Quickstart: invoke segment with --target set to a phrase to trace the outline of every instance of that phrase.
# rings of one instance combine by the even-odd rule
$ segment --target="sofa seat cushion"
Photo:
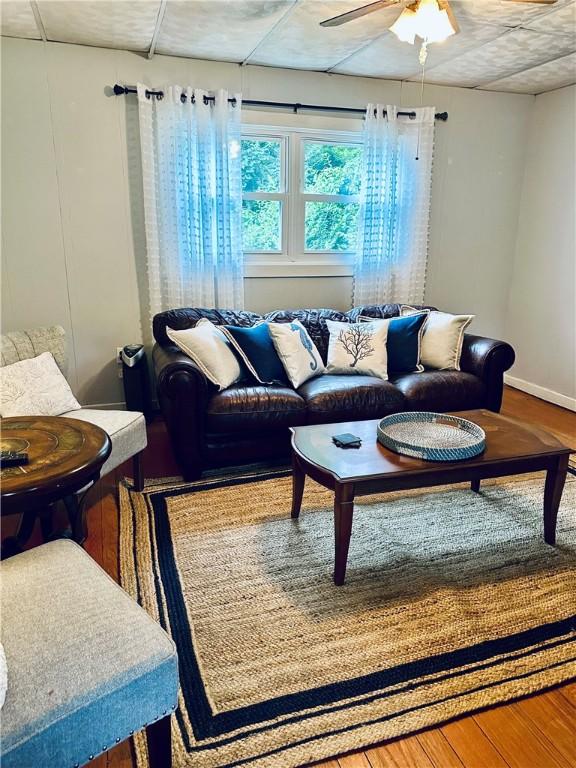
[[[469,373],[458,371],[434,371],[428,370],[421,373],[404,374],[391,376],[391,380],[395,385],[406,397],[406,409],[414,411],[420,410],[441,412],[466,410],[485,407],[486,401],[486,386],[481,379]]]
[[[178,682],[178,663],[174,643],[157,623],[110,578],[80,547],[71,541],[60,540],[43,545],[1,562],[2,589],[1,593],[2,635],[8,665],[8,689],[2,713],[1,763],[4,768],[83,765],[101,752],[173,710],[177,702]]]
[[[392,383],[371,376],[349,375],[329,375],[325,374],[307,381],[297,390],[306,403],[308,414],[308,424],[376,418],[405,409],[405,397]]]
[[[101,427],[110,437],[112,444],[112,450],[110,456],[103,466],[101,472],[102,477],[146,447],[147,441],[146,423],[143,414],[139,412],[131,411],[96,409],[84,408],[61,414],[69,418],[87,421]]]
[[[277,386],[233,386],[212,396],[207,406],[207,432],[212,433],[236,433],[247,429],[260,431],[300,425],[306,423],[306,406],[304,401],[292,388]]]

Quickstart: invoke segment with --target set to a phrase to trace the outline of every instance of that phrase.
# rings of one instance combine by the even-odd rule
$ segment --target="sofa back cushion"
[[[325,308],[311,309],[284,309],[271,311],[263,316],[259,314],[245,310],[212,309],[202,308],[185,308],[169,310],[156,315],[153,320],[153,331],[155,340],[162,346],[169,346],[171,343],[166,334],[166,326],[175,330],[183,330],[195,326],[199,319],[206,318],[216,325],[227,325],[243,327],[250,327],[264,320],[279,323],[286,323],[298,320],[304,326],[318,350],[325,364],[327,362],[329,335],[325,320],[340,322],[359,322],[360,316],[382,319],[399,316],[401,304],[384,304],[382,305],[368,305],[354,308],[345,313],[338,310]],[[418,308],[435,309],[436,307],[411,305]]]
[[[263,320],[261,315],[249,311],[239,310],[195,308],[180,308],[170,310],[157,314],[153,319],[153,332],[155,340],[162,346],[170,346],[172,343],[166,332],[167,327],[177,331],[195,327],[198,321],[205,318],[215,325],[232,325],[242,327],[250,327]]]
[[[328,352],[329,332],[325,321],[329,320],[339,322],[349,322],[346,314],[337,310],[329,309],[298,309],[296,310],[277,310],[267,313],[265,316],[266,321],[277,323],[289,323],[295,321],[299,321],[305,328],[319,352],[326,365]]]
[[[386,319],[400,316],[400,309],[404,304],[395,303],[393,304],[367,305],[356,307],[348,311],[346,315],[350,322],[360,322],[360,316],[381,319]],[[420,305],[412,304],[413,309],[421,309],[436,310],[436,307],[428,305]]]

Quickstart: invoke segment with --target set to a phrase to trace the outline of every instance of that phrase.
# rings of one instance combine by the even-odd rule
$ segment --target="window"
[[[358,222],[362,144],[359,135],[340,133],[285,131],[267,135],[261,129],[247,128],[242,143],[243,227],[244,252],[259,263],[271,258],[278,264],[278,257],[290,262],[323,261],[327,263],[349,261],[354,251]]]
[[[348,144],[339,144],[304,140],[303,145],[303,194],[305,211],[304,216],[304,238],[306,251],[352,252],[355,245],[359,206],[361,147]]]
[[[243,232],[243,246],[245,252],[259,252],[282,253],[283,228],[282,222],[285,205],[285,143],[282,138],[256,137],[242,139]]]

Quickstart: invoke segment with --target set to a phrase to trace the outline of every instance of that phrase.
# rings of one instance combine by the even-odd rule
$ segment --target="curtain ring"
[[[237,101],[235,97],[234,97],[228,101],[231,103],[233,107],[236,107],[237,103]]]
[[[180,99],[181,103],[185,103],[186,101],[186,95],[183,93],[180,94]]]
[[[194,104],[196,103],[195,94],[193,91],[191,98],[191,103]]]
[[[161,101],[163,99],[164,95],[162,92],[159,92],[156,96],[157,100]]]
[[[209,100],[207,96],[205,94],[203,97],[203,102],[206,106],[207,105],[209,104]]]

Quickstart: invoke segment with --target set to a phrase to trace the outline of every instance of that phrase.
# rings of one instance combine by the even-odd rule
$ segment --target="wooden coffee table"
[[[379,419],[365,421],[292,427],[293,488],[291,517],[299,517],[306,475],[321,485],[334,491],[335,556],[334,583],[339,586],[344,583],[352,525],[354,498],[358,496],[470,481],[473,490],[479,492],[481,479],[485,479],[543,470],[547,471],[543,499],[544,540],[554,546],[557,514],[566,476],[571,449],[563,445],[552,435],[534,426],[485,410],[471,410],[455,414],[478,424],[486,431],[486,449],[482,454],[469,460],[450,462],[429,462],[394,453],[377,442],[376,429]],[[363,439],[360,449],[340,449],[332,443],[332,435],[351,432]]]
[[[6,556],[18,552],[30,536],[37,516],[41,518],[45,539],[50,534],[47,524],[52,505],[59,500],[64,500],[70,521],[73,539],[82,544],[87,535],[83,502],[85,494],[80,499],[76,495],[78,491],[90,486],[99,478],[101,468],[111,452],[111,441],[106,432],[96,425],[84,421],[62,417],[13,417],[0,420],[1,437],[0,442],[2,450],[25,451],[29,453],[29,463],[18,467],[7,467],[0,470],[1,490],[1,515],[22,514],[16,536],[2,543],[2,555]]]

